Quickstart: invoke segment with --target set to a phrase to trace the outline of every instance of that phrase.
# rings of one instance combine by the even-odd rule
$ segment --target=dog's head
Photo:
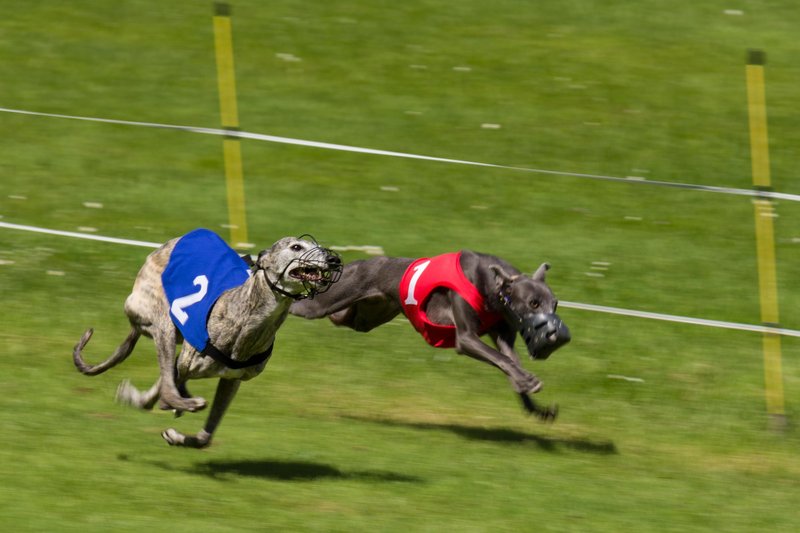
[[[530,357],[534,359],[545,359],[557,349],[571,340],[570,331],[556,313],[558,301],[545,281],[545,273],[551,267],[544,262],[531,277],[522,274],[510,275],[497,264],[490,267],[496,276],[497,290],[505,319],[518,330],[526,344]]]
[[[310,298],[329,289],[340,278],[343,266],[339,255],[332,250],[322,247],[309,234],[298,237],[285,237],[277,241],[269,249],[261,251],[255,263],[255,269],[263,271],[271,288],[284,295],[297,299]]]

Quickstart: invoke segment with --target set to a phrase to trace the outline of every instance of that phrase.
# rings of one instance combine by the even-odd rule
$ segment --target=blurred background
[[[204,412],[173,421],[168,413],[139,413],[113,404],[114,387],[125,377],[144,387],[158,375],[152,342],[144,339],[126,365],[91,380],[74,372],[69,353],[85,328],[96,328],[86,358],[104,359],[128,334],[122,306],[148,247],[17,230],[12,225],[158,244],[200,226],[230,235],[221,137],[183,130],[15,113],[8,110],[187,127],[220,128],[211,2],[127,0],[0,2],[0,132],[0,287],[0,346],[0,523],[10,531],[127,530],[426,531],[619,531],[792,531],[800,498],[796,399],[800,386],[797,337],[782,337],[782,373],[788,429],[775,433],[768,422],[761,334],[569,309],[561,311],[574,340],[545,363],[524,361],[545,383],[540,400],[560,404],[560,420],[547,426],[525,416],[501,372],[449,351],[431,349],[401,318],[367,335],[290,317],[279,334],[275,356],[262,376],[243,386],[209,450],[170,449],[158,436],[163,427],[199,430]],[[370,257],[364,250],[415,258],[467,248],[501,256],[525,272],[550,261],[549,286],[565,301],[746,324],[761,323],[752,197],[646,184],[651,181],[740,189],[752,189],[745,66],[748,49],[764,50],[772,187],[798,195],[799,6],[788,0],[488,2],[238,0],[230,2],[240,127],[244,132],[497,165],[486,167],[248,140],[241,141],[248,235],[256,251],[285,235],[313,234],[324,245],[346,247],[345,261]],[[774,229],[780,326],[800,330],[800,203],[775,201]],[[207,381],[191,388],[208,399],[215,384]]]

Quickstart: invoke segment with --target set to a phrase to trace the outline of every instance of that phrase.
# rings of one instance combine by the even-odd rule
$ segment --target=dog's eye
[[[530,307],[533,309],[538,309],[540,306],[540,301],[535,299],[530,301]]]
[[[296,252],[304,250],[303,249],[303,247],[299,244],[293,244],[290,248],[291,250]]]

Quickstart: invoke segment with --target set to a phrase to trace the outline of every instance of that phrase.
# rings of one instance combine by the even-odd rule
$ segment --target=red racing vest
[[[399,286],[400,298],[404,313],[414,327],[431,346],[443,348],[451,348],[455,346],[455,325],[437,324],[430,321],[425,310],[428,299],[436,288],[446,288],[454,291],[471,305],[478,315],[481,323],[479,334],[483,334],[492,326],[502,319],[502,314],[489,311],[484,307],[484,298],[473,284],[467,279],[460,265],[461,251],[428,258],[417,259],[408,267],[401,279]]]

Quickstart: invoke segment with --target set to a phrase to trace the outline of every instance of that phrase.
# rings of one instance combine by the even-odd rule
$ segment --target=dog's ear
[[[269,248],[260,251],[256,260],[256,263],[259,268],[267,270],[275,270],[275,263],[277,255],[276,252],[278,250],[280,241],[278,241]]]
[[[550,263],[542,263],[534,273],[531,278],[535,281],[545,282],[545,276],[546,272],[550,269]]]
[[[501,266],[496,264],[489,265],[490,270],[495,273],[496,279],[496,285],[497,289],[506,292],[510,292],[510,286],[513,281],[518,278],[518,275],[509,275]]]

